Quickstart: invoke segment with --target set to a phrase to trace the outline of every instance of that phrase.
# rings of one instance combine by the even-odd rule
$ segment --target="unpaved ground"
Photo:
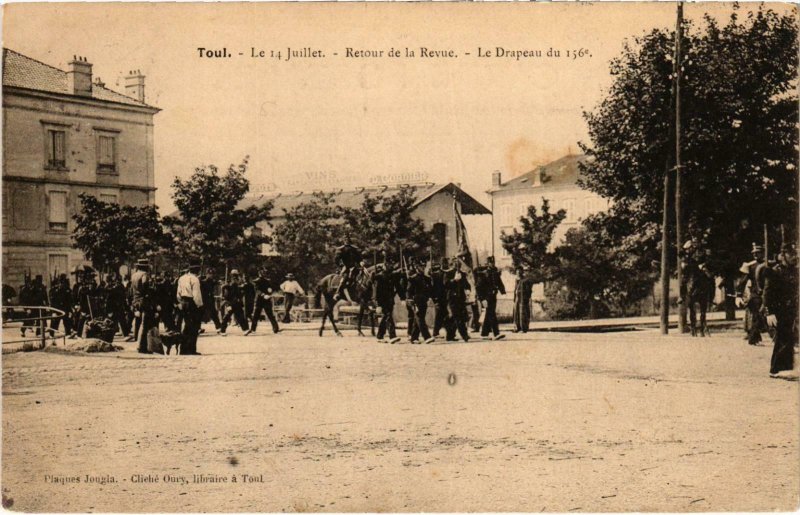
[[[204,356],[168,358],[137,355],[130,344],[117,355],[70,356],[39,352],[3,356],[3,491],[13,510],[32,511],[541,511],[650,511],[794,510],[798,504],[798,383],[768,378],[770,347],[750,348],[735,334],[716,334],[711,338],[659,337],[656,332],[589,334],[537,333],[510,337],[510,341],[439,345],[380,345],[369,339],[318,337],[308,332],[288,331],[278,336],[202,337],[198,346]],[[192,483],[194,473],[227,478],[227,483]],[[86,483],[86,474],[116,482]],[[159,482],[137,482],[137,475],[154,476]],[[256,477],[259,482],[241,482],[243,473]],[[66,483],[74,475],[80,483]]]

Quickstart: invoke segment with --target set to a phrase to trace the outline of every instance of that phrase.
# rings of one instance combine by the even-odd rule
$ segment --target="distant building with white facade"
[[[513,286],[517,278],[507,270],[512,264],[511,256],[503,249],[500,237],[502,233],[510,233],[515,228],[520,229],[520,217],[526,215],[528,207],[532,205],[540,210],[544,199],[548,199],[551,213],[562,209],[566,210],[566,216],[557,229],[551,245],[554,247],[561,243],[567,231],[580,225],[581,220],[592,214],[606,210],[609,202],[593,192],[580,188],[577,183],[580,174],[579,163],[587,158],[582,155],[567,155],[555,161],[533,169],[504,183],[500,171],[493,173],[492,186],[488,192],[491,197],[491,209],[493,213],[492,232],[492,247],[498,268],[503,269],[503,279],[509,292],[504,301],[498,305],[498,310],[504,312],[510,311],[510,303],[513,298]],[[542,298],[543,294],[542,284],[534,288],[534,298]]]

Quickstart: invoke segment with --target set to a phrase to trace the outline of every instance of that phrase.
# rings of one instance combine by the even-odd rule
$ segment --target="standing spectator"
[[[187,355],[201,355],[197,350],[197,340],[200,328],[201,314],[201,310],[203,307],[203,301],[200,281],[197,275],[200,270],[200,264],[192,264],[178,280],[177,295],[176,297],[180,304],[183,317],[183,332],[184,338],[182,354]]]
[[[148,259],[139,259],[136,264],[136,270],[131,276],[132,299],[133,310],[138,319],[137,323],[138,329],[138,353],[150,354],[147,338],[148,332],[157,325],[156,314],[157,312],[154,286],[149,273],[150,268]]]
[[[759,345],[762,340],[761,332],[765,329],[765,321],[762,314],[762,292],[763,280],[762,276],[766,266],[764,262],[763,247],[753,243],[752,252],[753,260],[744,263],[740,269],[741,274],[737,289],[737,299],[742,299],[749,284],[749,293],[746,301],[738,300],[745,305],[745,338],[750,345]]]
[[[105,313],[121,330],[123,337],[127,338],[129,335],[129,328],[126,315],[127,305],[125,288],[115,274],[107,274],[104,282],[103,293],[105,300]]]
[[[516,272],[517,280],[514,293],[514,310],[513,319],[515,332],[520,332],[527,333],[529,329],[531,316],[530,309],[530,302],[532,294],[533,282],[523,268],[518,268]]]
[[[283,323],[290,323],[290,313],[295,300],[296,296],[305,296],[305,292],[299,283],[295,279],[294,274],[290,273],[286,275],[286,279],[280,286],[281,291],[284,293],[285,299],[285,308],[284,312]]]
[[[64,334],[71,339],[75,337],[72,324],[71,311],[73,304],[71,288],[66,274],[62,273],[54,283],[50,291],[50,299],[52,307],[65,312],[64,316],[51,320],[51,332],[53,333],[59,329],[60,323],[63,319],[64,327]]]
[[[778,256],[778,263],[774,268],[766,270],[763,291],[764,310],[767,324],[775,330],[773,339],[774,343],[770,371],[770,377],[778,377],[781,372],[793,370],[794,360],[794,347],[798,342],[798,282],[797,251],[796,246],[784,243]]]

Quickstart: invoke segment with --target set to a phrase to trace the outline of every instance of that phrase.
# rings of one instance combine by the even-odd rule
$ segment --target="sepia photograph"
[[[798,353],[798,191],[800,95],[797,4],[773,2],[606,2],[6,3],[2,8],[2,508],[30,513],[793,512],[800,509],[800,402]]]

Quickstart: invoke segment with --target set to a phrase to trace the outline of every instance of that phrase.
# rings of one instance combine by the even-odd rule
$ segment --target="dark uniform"
[[[391,266],[379,265],[379,270],[375,273],[374,282],[375,300],[382,312],[377,335],[377,340],[382,341],[387,331],[390,339],[390,343],[394,343],[399,340],[396,335],[396,328],[393,316],[394,300],[396,295],[400,294],[402,298],[402,291],[399,274],[392,270]]]
[[[215,294],[217,286],[217,281],[210,270],[209,273],[200,278],[201,286],[201,291],[203,300],[204,318],[203,316],[204,321],[213,321],[216,330],[221,330],[221,323],[218,314],[215,298]]]
[[[454,341],[457,331],[465,342],[469,340],[466,323],[467,319],[467,292],[470,288],[468,280],[461,272],[456,269],[447,270],[447,278],[445,283],[446,297],[448,312],[448,318],[446,330],[446,337],[447,341]]]
[[[352,282],[358,267],[362,259],[362,254],[360,249],[347,241],[345,244],[337,248],[334,257],[336,265],[343,267],[342,271],[343,279],[340,283],[334,298],[341,298],[344,291]]]
[[[51,306],[64,312],[65,316],[51,320],[51,329],[56,332],[59,329],[62,319],[64,324],[64,334],[67,336],[73,336],[73,327],[71,313],[73,304],[72,293],[66,274],[62,274],[54,283],[50,290],[50,298]]]
[[[798,342],[798,274],[796,250],[791,246],[785,246],[780,263],[773,268],[765,270],[764,278],[763,299],[764,311],[768,321],[775,327],[774,346],[771,361],[770,374],[776,374],[780,372],[793,369],[794,353],[794,347]]]
[[[488,265],[482,269],[480,274],[481,278],[479,281],[476,276],[476,295],[478,300],[484,304],[485,313],[483,324],[481,330],[481,336],[487,337],[491,331],[495,339],[503,338],[500,334],[496,313],[497,299],[497,293],[505,294],[506,290],[502,281],[500,272],[494,265],[494,260],[490,256]]]
[[[430,343],[432,339],[425,320],[427,309],[428,299],[430,298],[431,286],[431,282],[430,277],[426,276],[420,268],[412,268],[407,279],[406,296],[406,304],[410,312],[410,317],[408,322],[411,329],[410,336],[412,343],[418,343],[418,339],[421,334],[426,343]]]
[[[221,291],[223,303],[222,307],[223,313],[223,317],[221,321],[220,332],[223,336],[233,317],[245,333],[248,329],[248,322],[243,307],[244,293],[241,285],[238,281],[238,275],[233,273],[231,282],[224,284]]]
[[[244,283],[241,285],[244,299],[244,307],[245,323],[252,323],[251,316],[254,310],[256,293],[255,285],[245,276]]]
[[[120,329],[124,337],[129,337],[129,327],[126,314],[127,310],[127,301],[125,288],[115,276],[111,275],[104,284],[102,293],[105,300],[105,314],[109,315],[111,319]]]
[[[261,275],[253,282],[256,292],[256,296],[255,303],[252,315],[252,320],[250,325],[250,329],[247,334],[255,332],[263,309],[272,327],[273,333],[279,333],[279,327],[273,309],[273,300],[271,296],[275,289],[270,280],[265,277],[265,275]]]
[[[531,316],[530,307],[530,302],[532,295],[533,281],[522,270],[518,270],[517,275],[517,280],[514,293],[514,306],[513,321],[515,331],[520,332],[527,333],[529,329]]]
[[[445,327],[447,318],[447,309],[445,285],[445,274],[443,268],[447,267],[435,266],[431,273],[431,297],[434,306],[435,312],[433,332],[432,337],[439,337],[441,329]]]

